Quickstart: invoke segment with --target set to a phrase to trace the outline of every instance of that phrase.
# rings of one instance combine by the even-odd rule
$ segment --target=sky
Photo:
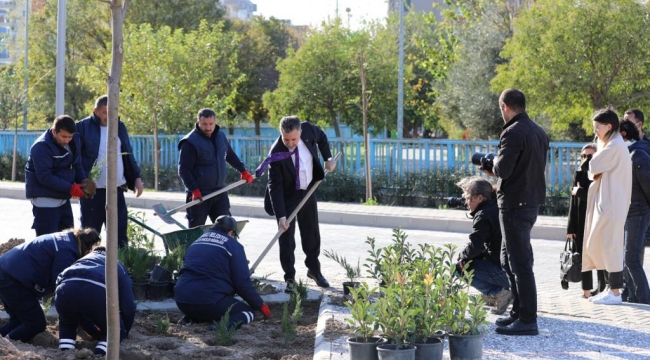
[[[279,19],[290,19],[293,25],[306,25],[319,26],[321,22],[325,20],[329,17],[334,18],[336,15],[336,6],[338,1],[339,15],[342,19],[344,24],[347,24],[348,16],[345,8],[350,8],[350,27],[355,29],[359,28],[363,20],[368,20],[381,19],[386,17],[388,4],[386,0],[251,0],[257,7],[256,15],[261,15],[267,18],[272,16]]]

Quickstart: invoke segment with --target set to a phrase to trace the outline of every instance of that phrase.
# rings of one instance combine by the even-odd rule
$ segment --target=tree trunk
[[[338,117],[337,113],[333,110],[330,110],[330,117],[332,121],[332,126],[334,129],[335,133],[335,137],[339,138],[341,137],[339,124]]]
[[[17,139],[18,125],[17,120],[16,120],[13,145],[12,167],[11,181],[16,181],[17,169],[16,170],[17,158]]]
[[[155,110],[154,115],[154,126],[153,130],[154,150],[154,190],[157,191],[159,190],[159,165],[160,149],[158,135],[158,114]]]
[[[129,0],[99,0],[110,4],[112,16],[112,55],[110,72],[107,79],[108,95],[108,119],[107,164],[106,233],[106,279],[107,337],[107,359],[119,360],[120,332],[117,268],[118,255],[117,198],[117,154],[118,118],[120,88],[123,60],[123,23]]]
[[[254,118],[255,134],[256,136],[260,136],[261,132],[261,123],[262,119],[260,119]]]
[[[368,106],[368,98],[366,90],[366,76],[364,64],[364,56],[362,52],[358,58],[358,62],[360,74],[362,91],[362,111],[363,127],[364,145],[365,155],[364,162],[365,160],[366,183],[366,202],[370,201],[373,198],[372,193],[372,183],[371,176],[369,144],[368,122],[367,118]]]

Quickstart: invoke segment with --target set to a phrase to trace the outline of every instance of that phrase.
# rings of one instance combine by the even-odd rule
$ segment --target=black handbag
[[[580,252],[575,251],[575,239],[567,238],[564,251],[560,255],[560,259],[561,271],[560,275],[562,282],[581,282],[582,264],[582,256]]]

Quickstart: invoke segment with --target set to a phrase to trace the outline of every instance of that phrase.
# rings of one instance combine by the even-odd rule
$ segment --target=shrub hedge
[[[451,196],[460,196],[463,192],[454,184],[469,173],[462,171],[437,171],[435,172],[411,173],[400,176],[383,172],[373,173],[372,178],[374,203],[385,205],[441,208],[446,206],[447,198]],[[335,171],[327,176],[318,189],[318,201],[344,202],[361,203],[365,202],[365,178],[361,176],[345,174]],[[570,188],[554,188],[548,191],[545,205],[540,208],[540,215],[567,216],[568,210]],[[184,191],[183,186],[175,168],[161,168],[159,174],[159,191]],[[231,194],[260,197],[264,195],[267,179],[266,173],[251,184],[242,185],[230,191]],[[0,158],[0,178],[6,180],[11,178],[11,156],[3,154]],[[146,186],[154,183],[154,171],[152,165],[142,165],[141,170],[141,176]],[[16,178],[20,181],[24,181],[24,170],[26,158],[19,156],[17,164],[18,174]],[[239,173],[230,167],[226,183],[234,182],[240,179]]]

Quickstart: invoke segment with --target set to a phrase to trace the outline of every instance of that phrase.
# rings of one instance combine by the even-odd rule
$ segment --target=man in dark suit
[[[336,164],[332,160],[327,135],[318,127],[302,121],[297,116],[285,116],[280,121],[280,136],[272,146],[270,153],[269,179],[265,196],[265,208],[269,215],[275,215],[280,229],[285,232],[279,237],[280,251],[280,259],[288,292],[295,286],[295,237],[295,219],[289,223],[287,219],[314,183],[324,178],[324,170],[318,158],[318,150],[325,160],[325,168],[332,172]],[[306,256],[305,264],[308,269],[307,276],[312,279],[321,287],[329,287],[329,283],[322,275],[318,258],[320,251],[320,237],[316,194],[313,193],[298,213],[296,217],[300,231],[302,248]]]

